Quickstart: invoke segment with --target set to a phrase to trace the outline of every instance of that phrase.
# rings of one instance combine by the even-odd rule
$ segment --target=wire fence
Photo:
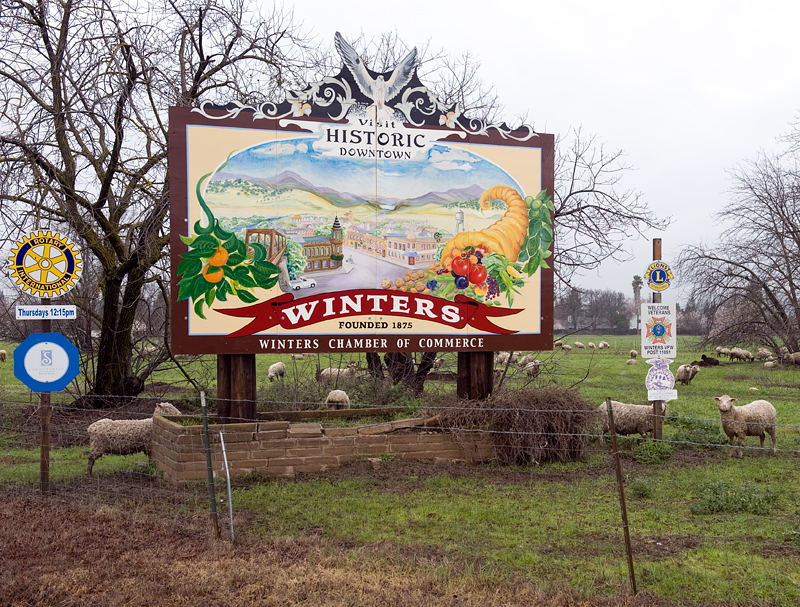
[[[436,406],[399,416],[397,408],[354,405],[344,413],[329,414],[324,403],[258,402],[258,409],[276,410],[285,405],[300,416],[281,421],[269,418],[243,430],[252,420],[232,420],[233,424],[216,425],[211,415],[211,430],[204,433],[198,398],[188,396],[176,404],[184,416],[168,419],[174,434],[165,448],[155,420],[147,430],[147,446],[119,448],[135,452],[121,457],[107,444],[90,477],[86,472],[90,451],[88,427],[98,419],[151,420],[158,398],[128,399],[126,407],[96,411],[61,402],[51,403],[48,495],[66,501],[130,509],[206,512],[219,508],[216,525],[223,540],[251,531],[245,511],[253,508],[246,495],[255,487],[302,482],[323,475],[335,479],[344,469],[368,479],[377,474],[389,484],[394,466],[403,478],[402,466],[430,466],[430,473],[468,475],[472,469],[486,482],[484,495],[472,494],[475,509],[486,508],[477,518],[468,517],[463,524],[501,527],[517,520],[520,545],[507,550],[523,554],[541,581],[557,583],[564,565],[554,568],[550,581],[544,563],[572,558],[583,567],[595,567],[594,588],[638,586],[639,591],[675,584],[670,595],[690,604],[723,594],[726,583],[736,586],[737,597],[752,593],[752,604],[794,605],[800,596],[800,426],[775,423],[778,440],[773,454],[771,438],[746,437],[741,460],[729,445],[717,419],[666,415],[663,440],[613,435],[601,432],[599,412],[583,410],[497,407],[490,412],[515,416],[584,415],[590,420],[584,427],[556,432],[448,424],[442,421],[473,409],[478,405]],[[40,408],[37,402],[1,401],[0,438],[3,446],[0,491],[6,497],[37,492],[42,473]],[[565,458],[519,461],[516,466],[498,467],[499,453],[521,437],[544,452],[564,450]],[[489,496],[506,492],[512,487],[518,499],[502,513]],[[417,506],[400,499],[395,507],[413,511]],[[178,483],[169,474],[193,473]],[[273,494],[273,508],[281,508],[280,493]],[[216,494],[209,498],[209,473]],[[208,406],[213,415],[217,402],[209,398]],[[580,445],[563,447],[564,438]],[[456,495],[453,509],[462,507]]]

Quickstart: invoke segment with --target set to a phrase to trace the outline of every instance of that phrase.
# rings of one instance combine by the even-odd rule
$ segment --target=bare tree
[[[417,76],[439,99],[446,106],[457,104],[465,115],[491,123],[501,121],[503,109],[493,85],[486,82],[480,75],[480,62],[469,50],[456,57],[443,49],[434,50],[429,39],[417,45]],[[390,72],[411,49],[411,45],[400,37],[396,30],[381,33],[369,39],[362,33],[351,43],[369,68],[378,73]],[[341,69],[341,61],[332,44],[318,48],[310,54],[307,61],[308,69],[303,78],[306,83],[315,82]]]
[[[556,142],[555,179],[554,202],[555,206],[554,223],[556,238],[554,245],[554,265],[560,280],[569,284],[575,272],[594,269],[607,259],[622,261],[630,257],[625,249],[625,243],[651,229],[663,230],[670,224],[671,218],[659,218],[648,206],[640,192],[623,186],[622,179],[631,169],[624,161],[622,150],[610,149],[597,135],[588,135],[579,127],[572,131],[570,141],[561,136]]]
[[[260,16],[246,0],[170,0],[162,6],[99,0],[0,0],[0,199],[6,239],[15,239],[22,230],[45,229],[67,234],[79,242],[88,264],[98,266],[96,283],[83,286],[96,310],[81,296],[73,300],[98,321],[100,331],[90,392],[96,395],[136,395],[154,365],[146,365],[137,374],[132,368],[133,334],[145,292],[167,307],[164,258],[169,237],[166,227],[169,205],[166,158],[168,134],[167,114],[168,106],[193,106],[204,100],[274,96],[283,83],[295,76],[303,46],[292,17],[279,10]],[[169,326],[164,322],[164,344]],[[149,282],[159,287],[149,292]]]
[[[755,159],[744,163],[731,172],[732,186],[730,203],[716,216],[727,227],[715,245],[700,244],[688,248],[680,255],[677,266],[681,274],[693,284],[691,294],[698,308],[705,310],[706,341],[720,344],[743,343],[760,343],[775,348],[784,345],[792,352],[800,350],[800,283],[797,272],[800,261],[800,175],[796,147],[787,154],[772,156],[762,152]]]

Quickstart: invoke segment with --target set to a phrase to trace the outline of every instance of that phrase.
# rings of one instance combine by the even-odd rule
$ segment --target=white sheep
[[[734,406],[732,403],[738,400],[727,395],[713,398],[718,403],[723,431],[729,438],[729,457],[732,457],[734,437],[738,437],[738,457],[742,459],[742,449],[746,436],[759,436],[761,449],[763,449],[765,433],[771,434],[773,445],[773,453],[775,453],[777,444],[776,431],[776,411],[773,405],[765,400],[757,400],[742,406]]]
[[[329,409],[350,409],[350,400],[345,391],[336,389],[329,392],[325,402]]]
[[[92,477],[93,463],[105,454],[122,455],[144,452],[149,458],[152,440],[152,430],[153,422],[152,418],[137,420],[121,420],[101,419],[91,424],[87,429],[90,441],[90,447],[87,471],[87,475]],[[157,405],[154,412],[154,416],[181,415],[180,411],[169,403],[164,402]]]
[[[324,383],[329,383],[340,379],[343,380],[351,380],[356,378],[356,367],[355,363],[349,363],[346,369],[336,368],[325,368],[320,370],[317,376],[318,380]]]
[[[564,344],[562,347],[563,350],[567,352],[571,351],[573,347],[568,344]]]
[[[558,340],[554,342],[554,347],[561,347],[563,344],[562,340]]]
[[[500,352],[497,356],[495,360],[495,364],[501,364],[512,363],[516,362],[519,356],[519,352]]]
[[[588,342],[587,347],[590,349],[596,349],[596,344],[593,342]]]
[[[638,355],[638,351],[634,349],[631,349],[629,353],[629,358],[632,359],[636,359]]]
[[[760,360],[772,360],[773,355],[771,351],[760,346],[757,350],[756,357]]]
[[[581,342],[577,341],[575,342],[574,343],[574,347],[578,349],[586,349],[586,346]]]
[[[653,430],[653,404],[643,405],[628,404],[611,400],[613,412],[615,429],[617,435],[640,434],[643,438]],[[610,430],[607,408],[608,404],[604,403],[597,408],[601,423],[601,436]],[[666,408],[666,402],[662,402],[661,414],[665,416]]]
[[[685,364],[678,367],[675,376],[675,381],[680,382],[685,385],[689,385],[696,374],[699,372],[700,368],[698,365],[689,364]]]
[[[775,369],[780,367],[780,361],[776,360],[769,360],[765,362],[764,363],[764,368],[769,369]]]
[[[627,365],[636,365],[637,363],[637,362],[634,357],[630,359],[629,358],[626,362]]]
[[[534,362],[534,358],[532,354],[528,354],[522,357],[516,362],[519,367],[524,369],[527,365],[533,362]]]
[[[539,360],[535,360],[525,365],[524,370],[530,379],[534,379],[539,376],[541,363]]]
[[[271,383],[274,379],[279,377],[282,380],[285,374],[286,368],[284,362],[278,362],[270,365],[268,372],[268,378]]]
[[[2,349],[4,350],[0,350],[0,362],[5,362],[7,357],[7,353],[6,350]]]
[[[610,349],[610,345],[609,343],[605,341],[601,341],[598,345],[598,349]]]
[[[296,361],[302,360],[304,359],[304,355],[302,354],[290,354],[291,360]]]

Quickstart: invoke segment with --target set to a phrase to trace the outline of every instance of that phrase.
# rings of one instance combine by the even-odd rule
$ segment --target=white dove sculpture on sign
[[[405,85],[409,83],[413,76],[416,62],[417,50],[415,46],[393,70],[388,80],[384,79],[383,75],[372,78],[364,62],[352,46],[344,40],[340,33],[335,32],[335,45],[342,58],[344,63],[353,76],[359,88],[365,96],[369,97],[374,103],[367,108],[367,114],[378,120],[389,120],[393,118],[394,111],[387,104],[398,95]]]

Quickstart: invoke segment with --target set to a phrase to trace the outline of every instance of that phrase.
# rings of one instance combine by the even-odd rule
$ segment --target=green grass
[[[800,403],[800,369],[764,370],[762,363],[724,363],[718,368],[703,368],[689,386],[677,386],[678,399],[669,403],[664,428],[665,445],[626,437],[619,441],[626,484],[627,508],[638,588],[678,604],[795,605],[800,601]],[[236,533],[272,537],[314,535],[349,548],[353,566],[405,562],[411,553],[445,577],[482,580],[532,580],[547,588],[569,587],[582,600],[626,593],[628,581],[618,490],[608,448],[594,445],[583,461],[502,470],[488,466],[464,475],[398,476],[366,472],[357,477],[299,477],[293,480],[252,477],[235,482],[234,511],[249,513],[247,526]],[[612,350],[535,353],[547,365],[539,381],[575,385],[588,400],[599,405],[607,396],[623,402],[646,404],[645,378],[649,365],[640,358],[636,366],[625,365],[629,350],[639,348],[639,336],[572,336],[566,343],[608,340]],[[778,456],[747,448],[743,459],[729,458],[714,397],[725,393],[740,399],[739,405],[761,397],[771,401],[778,411]],[[263,408],[279,409],[324,391],[314,381],[316,366],[343,366],[357,356],[320,356],[289,364],[284,382],[266,383],[266,370],[279,356],[258,356],[259,397]],[[39,474],[38,449],[15,449],[13,432],[0,433],[0,487],[36,486]],[[374,399],[405,403],[411,413],[421,406],[433,406],[454,389],[453,383],[428,382],[421,400],[399,392],[387,396],[362,387],[353,402],[372,404]],[[51,480],[67,484],[85,476],[87,447],[52,450]],[[143,454],[124,457],[104,457],[95,464],[95,474],[154,473]],[[682,364],[713,353],[712,349],[698,350],[696,338],[679,338],[673,372]],[[204,357],[190,364],[193,374],[213,393],[214,357]],[[507,385],[517,388],[528,381],[511,366]],[[157,381],[174,382],[181,378],[166,370]],[[8,362],[0,367],[0,382],[8,385]],[[444,355],[449,369],[455,366],[455,353]],[[758,447],[758,438],[748,437],[746,446]],[[29,394],[20,397],[19,402],[36,402]]]

